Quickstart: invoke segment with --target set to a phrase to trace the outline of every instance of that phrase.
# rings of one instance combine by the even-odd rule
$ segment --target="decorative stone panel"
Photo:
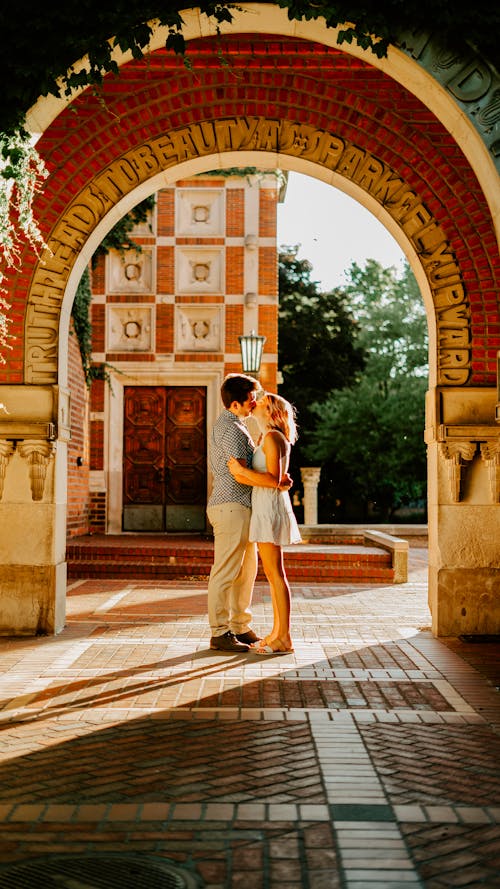
[[[176,223],[176,234],[181,236],[206,237],[223,236],[225,232],[224,219],[224,191],[220,189],[201,189],[179,188],[177,192]]]
[[[124,294],[131,293],[153,293],[153,258],[151,249],[145,248],[138,252],[134,250],[127,251],[122,255],[116,251],[110,251],[107,257],[107,292]]]
[[[32,440],[33,441],[21,441],[18,445],[18,450],[22,458],[27,461],[29,468],[31,491],[33,501],[41,501],[43,497],[46,478],[49,462],[54,456],[54,450],[55,446],[52,442]]]
[[[107,352],[146,352],[152,350],[153,340],[152,333],[153,323],[152,314],[153,310],[152,306],[107,305]]]
[[[223,292],[223,248],[199,248],[179,247],[177,252],[176,275],[176,289],[179,294],[219,294]]]
[[[440,443],[441,454],[446,463],[448,471],[448,478],[450,494],[453,503],[457,503],[461,500],[463,480],[466,465],[472,462],[477,449],[477,443],[473,441],[448,441]]]
[[[220,307],[213,307],[200,305],[193,306],[182,305],[182,307],[176,307],[175,320],[176,351],[183,352],[193,352],[208,351],[215,352],[222,351],[222,311]]]

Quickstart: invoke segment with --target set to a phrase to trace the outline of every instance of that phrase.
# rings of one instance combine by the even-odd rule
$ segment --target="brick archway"
[[[431,598],[435,633],[493,632],[500,623],[500,611],[493,595],[500,569],[493,541],[476,560],[469,521],[475,516],[472,537],[483,538],[485,526],[500,530],[498,479],[498,428],[494,423],[497,349],[500,345],[500,318],[497,288],[499,262],[493,208],[499,205],[498,187],[488,149],[440,85],[419,73],[406,85],[399,55],[375,65],[366,53],[344,51],[332,45],[332,36],[315,24],[316,41],[298,27],[278,33],[270,28],[267,5],[252,34],[233,28],[220,40],[210,35],[189,39],[192,72],[165,50],[155,49],[146,62],[125,61],[119,78],[106,78],[99,97],[87,89],[55,117],[48,113],[37,147],[51,172],[35,209],[51,251],[40,260],[26,252],[19,270],[9,280],[9,297],[17,327],[11,359],[1,378],[6,385],[56,390],[59,376],[61,313],[67,318],[78,270],[120,215],[159,184],[198,170],[255,163],[257,153],[265,164],[308,171],[352,192],[372,210],[380,206],[383,221],[397,233],[418,274],[430,321],[432,388],[429,394],[426,437],[430,456]],[[61,544],[56,542],[57,557],[50,556],[49,598],[54,598],[40,622],[50,631],[59,628],[63,578]],[[56,539],[61,529],[54,517],[52,531]],[[64,428],[64,407],[62,403],[58,427]],[[60,492],[54,496],[54,513],[60,502]],[[470,467],[466,491],[462,482]]]
[[[439,385],[464,385],[471,375],[470,345],[472,341],[470,307],[458,259],[443,227],[432,213],[419,191],[373,154],[344,138],[296,121],[237,116],[214,121],[204,121],[169,131],[168,135],[150,139],[122,155],[92,178],[71,203],[54,228],[48,241],[49,251],[35,267],[28,300],[25,345],[25,381],[34,384],[58,383],[57,341],[60,305],[74,261],[93,232],[116,203],[162,172],[199,158],[209,158],[208,169],[232,152],[258,158],[263,153],[262,165],[277,163],[277,156],[297,159],[299,168],[304,161],[312,169],[319,167],[351,182],[383,208],[399,229],[418,259],[433,302],[436,352],[430,357],[434,375]]]
[[[264,35],[227,36],[222,48],[232,63],[229,71],[220,63],[219,46],[214,39],[193,40],[188,46],[194,74],[164,50],[157,50],[147,63],[129,62],[123,66],[120,78],[106,80],[101,97],[85,91],[48,128],[37,144],[51,174],[36,208],[53,253],[37,265],[32,254],[23,256],[22,275],[12,279],[11,289],[19,317],[25,313],[26,335],[18,329],[9,382],[55,382],[52,368],[38,376],[34,365],[45,356],[53,363],[55,345],[47,335],[47,320],[38,351],[32,340],[45,299],[51,306],[60,303],[71,267],[97,226],[101,237],[116,219],[114,207],[147,179],[195,157],[239,152],[233,163],[241,165],[241,152],[255,149],[268,154],[270,166],[279,165],[282,154],[320,165],[333,174],[350,181],[385,208],[417,253],[434,299],[438,329],[436,367],[438,385],[492,385],[496,374],[496,354],[487,348],[487,334],[495,333],[489,313],[499,264],[494,226],[487,199],[465,154],[442,124],[414,95],[365,60],[302,39],[267,39]],[[58,311],[50,312],[57,330]],[[79,205],[84,216],[77,222]]]

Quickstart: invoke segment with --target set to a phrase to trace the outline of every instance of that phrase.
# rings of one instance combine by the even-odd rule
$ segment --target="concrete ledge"
[[[350,544],[375,545],[391,553],[391,560],[394,573],[394,583],[406,583],[408,579],[408,562],[409,540],[404,538],[421,537],[427,537],[427,525],[403,525],[399,526],[389,525],[380,526],[376,529],[368,529],[361,525],[333,525],[320,524],[316,525],[300,525],[300,532],[305,543]],[[404,537],[395,536],[388,531],[396,528]]]
[[[394,570],[394,583],[404,583],[408,581],[408,558],[409,544],[408,540],[392,536],[384,532],[377,530],[366,530],[362,533],[365,545],[372,543],[390,552],[392,560],[392,566]]]
[[[304,540],[321,537],[325,539],[337,537],[345,535],[357,535],[361,538],[367,528],[367,524],[328,524],[304,525],[299,526]],[[427,538],[428,534],[428,528],[427,524],[376,524],[376,530],[397,537],[404,538]]]

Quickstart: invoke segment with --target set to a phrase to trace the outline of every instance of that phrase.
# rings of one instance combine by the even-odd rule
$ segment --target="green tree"
[[[360,326],[359,343],[365,348],[366,364],[363,373],[353,386],[330,392],[328,399],[312,407],[315,416],[314,443],[309,442],[306,450],[309,457],[323,463],[322,488],[331,494],[325,505],[331,514],[322,521],[343,520],[347,517],[366,519],[369,502],[374,503],[375,515],[382,520],[389,518],[397,507],[425,498],[426,482],[426,454],[423,436],[427,382],[427,328],[425,312],[416,281],[407,263],[400,277],[393,268],[386,269],[370,258],[363,268],[354,263],[348,272],[349,282],[344,292],[349,305]]]
[[[351,383],[364,364],[363,347],[355,343],[358,331],[343,291],[338,288],[326,293],[320,292],[317,282],[311,280],[312,267],[308,260],[297,259],[298,246],[281,246],[279,256],[279,323],[278,364],[283,377],[280,393],[293,402],[300,413],[301,424],[305,430],[311,419],[310,408],[313,402],[322,402],[332,389],[340,389]]]
[[[348,308],[346,297],[339,288],[327,293],[320,292],[317,282],[311,280],[312,267],[309,261],[297,259],[298,246],[281,246],[279,257],[279,316],[278,365],[284,379],[278,392],[295,405],[300,437],[292,451],[291,472],[296,484],[300,484],[300,466],[312,464],[305,452],[305,445],[309,441],[316,418],[311,409],[312,404],[326,400],[332,389],[340,389],[353,383],[364,364],[364,349],[356,343],[357,327]]]

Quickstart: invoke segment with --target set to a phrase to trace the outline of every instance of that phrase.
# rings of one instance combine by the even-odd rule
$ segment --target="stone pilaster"
[[[1,440],[0,443],[0,501],[3,495],[5,477],[8,464],[14,452],[14,445],[12,441],[5,441]]]
[[[500,503],[500,441],[494,442],[482,442],[480,448],[482,457],[488,469],[491,494],[493,503]]]
[[[66,545],[67,442],[69,437],[69,393],[58,386],[2,386],[2,401],[6,406],[6,412],[0,416],[0,484],[2,491],[0,506],[0,635],[14,636],[58,633],[65,625],[66,571],[65,553]]]
[[[428,458],[429,597],[433,632],[438,637],[500,633],[500,552],[498,542],[500,538],[500,481],[499,477],[500,429],[495,419],[496,393],[494,389],[474,389],[470,388],[438,389],[428,392],[426,434]]]

